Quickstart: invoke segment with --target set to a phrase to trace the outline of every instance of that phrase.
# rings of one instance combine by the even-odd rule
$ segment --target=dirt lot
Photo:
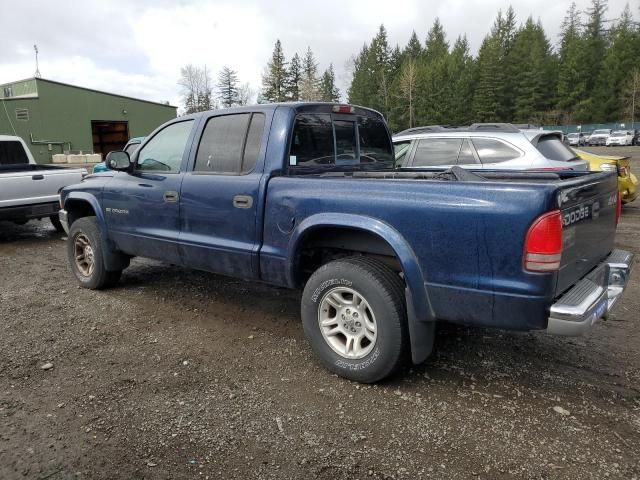
[[[78,289],[68,269],[62,238],[44,221],[21,226],[0,225],[0,479],[310,478],[598,478],[640,478],[640,273],[636,271],[626,294],[609,321],[598,324],[589,338],[557,338],[538,333],[518,333],[449,327],[440,330],[436,353],[427,363],[378,386],[361,386],[329,374],[316,363],[305,341],[299,319],[299,293],[135,259],[117,288],[99,292]],[[640,254],[640,201],[624,208],[616,244]],[[640,150],[623,150],[635,153],[634,170],[640,173]],[[610,154],[624,149],[599,149]]]

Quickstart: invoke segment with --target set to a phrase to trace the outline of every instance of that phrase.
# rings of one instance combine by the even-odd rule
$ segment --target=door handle
[[[44,176],[42,175],[33,175],[32,178],[32,180],[43,180],[44,178]]]
[[[174,191],[166,191],[168,192],[164,192],[163,198],[165,202],[167,202],[172,203],[177,201],[178,199],[178,193]]]
[[[244,209],[248,209],[252,207],[253,203],[253,199],[251,196],[245,195],[237,195],[233,197],[233,206],[236,208]]]

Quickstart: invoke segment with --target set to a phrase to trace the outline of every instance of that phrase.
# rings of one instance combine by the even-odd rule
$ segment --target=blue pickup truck
[[[302,290],[301,313],[303,328],[313,350],[330,370],[355,381],[374,382],[389,376],[409,357],[417,364],[425,360],[432,351],[437,321],[520,330],[545,330],[553,334],[577,335],[589,330],[595,321],[606,316],[626,285],[634,255],[613,248],[620,206],[615,175],[605,172],[470,172],[455,167],[442,172],[395,169],[391,137],[380,113],[364,108],[326,103],[296,103],[253,106],[187,115],[168,122],[152,133],[131,157],[125,152],[112,152],[107,159],[108,172],[96,174],[62,190],[60,220],[68,232],[67,251],[72,272],[82,287],[97,289],[115,285],[133,256],[147,257],[206,271]]]

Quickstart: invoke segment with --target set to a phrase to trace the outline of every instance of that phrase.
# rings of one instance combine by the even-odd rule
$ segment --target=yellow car
[[[617,171],[618,175],[618,188],[622,203],[628,203],[634,201],[638,196],[637,190],[638,180],[635,175],[631,173],[629,157],[609,156],[598,155],[576,149],[572,149],[580,158],[589,162],[589,169],[593,171]]]

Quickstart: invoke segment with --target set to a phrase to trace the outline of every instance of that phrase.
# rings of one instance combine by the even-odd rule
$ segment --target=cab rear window
[[[21,142],[15,141],[0,141],[0,165],[9,165],[28,164],[29,162],[27,155]]]
[[[289,155],[289,167],[324,167],[369,165],[379,168],[392,168],[394,159],[391,141],[384,123],[380,120],[358,115],[348,116],[341,115],[335,118],[330,114],[317,113],[319,114],[301,114],[296,117]]]

